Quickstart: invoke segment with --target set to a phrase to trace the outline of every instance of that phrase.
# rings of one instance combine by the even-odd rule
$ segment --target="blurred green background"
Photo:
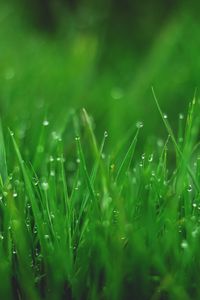
[[[5,125],[17,129],[17,133],[22,139],[28,128],[30,134],[36,134],[45,115],[55,127],[60,128],[67,119],[68,112],[74,107],[78,112],[84,106],[95,120],[97,136],[105,130],[109,131],[113,141],[120,139],[138,120],[144,121],[144,137],[162,133],[162,125],[153,100],[151,89],[153,84],[163,109],[168,114],[171,123],[176,127],[179,112],[185,113],[189,102],[193,97],[195,88],[199,86],[200,72],[200,23],[198,13],[200,4],[194,1],[154,1],[108,0],[95,1],[87,0],[31,0],[27,1],[0,1],[0,105],[1,117]]]

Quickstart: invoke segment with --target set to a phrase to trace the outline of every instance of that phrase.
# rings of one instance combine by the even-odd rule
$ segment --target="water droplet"
[[[198,235],[199,231],[199,229],[197,228],[193,230],[192,233],[192,237],[194,238]]]
[[[102,159],[106,159],[104,158],[106,157],[104,153],[101,154]]]
[[[187,189],[188,192],[192,192],[192,185],[189,185]]]
[[[78,136],[76,136],[75,139],[75,141],[80,141],[80,137]]]
[[[58,139],[58,135],[56,131],[54,131],[51,133],[54,140],[57,140]]]
[[[80,164],[80,159],[78,157],[76,160],[77,165],[78,164]]]
[[[162,139],[158,139],[157,142],[158,147],[163,147],[164,145],[164,143]]]
[[[198,206],[196,205],[198,204],[194,203],[191,205],[195,208]]]
[[[49,125],[49,121],[48,120],[44,120],[43,122],[43,126],[48,126]]]
[[[50,171],[50,176],[54,177],[55,175],[55,171],[53,170]]]
[[[15,199],[18,195],[17,192],[13,192],[13,196]]]
[[[166,119],[168,118],[167,114],[163,114],[163,118]]]
[[[163,182],[164,186],[167,186],[168,184],[167,180],[164,180]]]
[[[14,134],[11,130],[10,132],[10,135],[13,136],[14,136]]]
[[[47,234],[45,234],[44,237],[47,241],[49,239],[49,235]]]
[[[1,233],[0,235],[0,240],[3,240],[4,238],[4,237]]]
[[[34,228],[33,233],[36,234],[37,234],[38,230],[37,229],[37,225],[35,225]]]
[[[143,125],[144,127],[143,122],[139,121],[136,123],[136,127],[139,129],[143,127]]]
[[[37,186],[39,182],[38,178],[33,177],[33,183],[36,187]]]
[[[51,218],[54,219],[55,217],[55,216],[51,211]]]
[[[179,119],[181,120],[184,119],[184,116],[181,112],[179,115]]]
[[[64,157],[60,156],[62,157],[58,157],[55,159],[59,162],[65,162],[65,161]]]
[[[111,164],[110,167],[110,168],[112,172],[115,168],[115,164]]]
[[[47,191],[49,187],[49,186],[48,182],[42,182],[41,186],[44,191]]]
[[[50,156],[49,161],[51,162],[55,161],[54,160],[53,156]]]
[[[186,240],[183,240],[181,244],[181,248],[186,249],[188,248],[188,244]]]
[[[108,136],[108,132],[106,130],[104,133],[104,137],[107,138]]]
[[[154,161],[153,160],[153,156],[154,158],[153,154],[150,154],[148,160],[150,162]]]

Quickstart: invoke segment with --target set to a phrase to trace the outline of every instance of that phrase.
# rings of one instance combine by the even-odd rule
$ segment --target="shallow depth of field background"
[[[153,85],[164,112],[168,114],[171,123],[175,127],[178,122],[178,114],[186,112],[187,106],[200,82],[200,23],[198,14],[199,8],[198,1],[163,1],[155,0],[151,1],[111,0],[92,1],[76,0],[31,0],[27,1],[15,0],[11,1],[1,1],[0,6],[0,111],[2,120],[6,127],[15,128],[17,136],[21,139],[28,133],[30,141],[40,128],[42,120],[47,117],[54,128],[62,128],[67,122],[68,115],[72,108],[78,111],[84,106],[93,117],[96,125],[95,131],[98,136],[102,135],[103,130],[108,130],[114,144],[140,119],[145,123],[143,134],[145,138],[152,135],[162,135],[164,130],[151,93],[151,86]]]

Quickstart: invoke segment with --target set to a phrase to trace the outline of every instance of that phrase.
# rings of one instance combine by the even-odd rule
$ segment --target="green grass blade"
[[[6,184],[5,183],[7,180],[8,176],[7,165],[6,158],[6,154],[4,140],[2,127],[1,120],[0,123],[0,173],[2,184]]]
[[[130,166],[134,153],[137,142],[139,131],[139,129],[137,129],[137,131],[133,140],[122,162],[119,168],[117,175],[115,179],[115,181],[118,185],[122,185],[126,177],[126,173],[128,170]]]
[[[165,126],[171,138],[177,152],[181,158],[187,169],[188,173],[190,176],[195,186],[198,191],[199,193],[200,191],[200,187],[191,169],[187,163],[184,156],[177,143],[174,135],[170,125],[166,118],[164,118],[164,116],[158,101],[156,96],[155,93],[153,86],[152,89],[152,93],[157,107],[162,119]],[[195,102],[195,100],[193,100],[193,105]]]

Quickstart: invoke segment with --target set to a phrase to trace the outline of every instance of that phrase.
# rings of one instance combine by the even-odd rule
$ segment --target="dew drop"
[[[54,219],[55,217],[55,216],[51,211],[51,219]]]
[[[192,185],[189,185],[187,189],[188,192],[192,192]]]
[[[167,114],[163,114],[163,118],[166,119],[168,118]]]
[[[55,171],[53,170],[50,171],[50,176],[54,177],[55,175]]]
[[[106,159],[104,158],[106,157],[104,153],[101,154],[102,159]]]
[[[139,129],[143,127],[143,125],[144,127],[143,122],[139,121],[136,123],[136,127]]]
[[[51,133],[54,140],[57,140],[59,137],[56,131],[54,131]]]
[[[48,182],[42,182],[41,186],[44,191],[47,191],[49,187],[49,186]]]
[[[106,130],[104,133],[104,137],[107,138],[108,136],[108,132]]]
[[[53,156],[50,156],[49,161],[51,162],[55,161],[54,160]]]
[[[179,115],[179,119],[182,120],[184,119],[184,116],[181,112]]]
[[[37,186],[39,182],[39,180],[35,178],[33,178],[34,185]]]
[[[148,161],[151,162],[153,161],[153,154],[149,155]]]
[[[44,120],[43,122],[43,126],[45,126],[45,127],[49,125],[49,121],[48,120]]]
[[[158,139],[157,142],[158,147],[163,147],[164,145],[164,143],[162,139]]]
[[[188,248],[188,244],[186,240],[183,240],[181,244],[181,248],[186,249]]]
[[[193,238],[194,238],[198,235],[199,231],[198,228],[195,229],[191,232],[193,233],[191,233]]]
[[[14,199],[15,198],[18,196],[17,192],[14,192],[13,195]]]

